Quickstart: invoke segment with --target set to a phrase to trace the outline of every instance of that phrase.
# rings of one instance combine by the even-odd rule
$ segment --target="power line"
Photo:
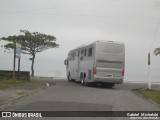
[[[154,43],[156,39],[156,37],[158,30],[160,21],[160,17],[158,20],[154,34],[153,39],[150,50],[148,54],[148,89],[151,89],[152,84],[151,83],[151,61],[150,63],[151,59],[150,54]]]
[[[89,15],[85,14],[87,15],[81,14],[61,14],[47,13],[37,12],[39,13],[31,12],[26,12],[20,11],[22,12],[8,12],[6,13],[15,14],[34,14],[47,15],[62,16],[73,16],[77,17],[75,16],[80,17],[90,17],[105,18],[114,18],[118,19],[116,18],[125,19],[160,19],[160,17],[147,17],[143,16],[145,17],[141,16],[143,17],[137,16],[113,16],[107,15],[109,16],[105,15]]]
[[[51,10],[59,8],[63,8],[76,7],[90,5],[100,3],[104,3],[108,2],[106,3],[116,1],[118,0],[112,0],[108,1],[104,0],[103,1],[93,2],[81,4],[71,5],[64,6],[58,7],[45,8],[41,9],[33,10],[36,11],[46,10],[53,9]]]
[[[56,9],[63,8],[76,7],[89,5],[101,3],[107,3],[105,2],[109,3],[107,2],[119,1],[117,0],[110,0],[108,1],[105,0],[101,1],[94,2],[79,4],[73,5],[69,5],[57,7],[44,8],[40,9],[36,9],[32,10],[34,9],[28,11],[31,12],[35,12],[45,10],[52,10]],[[0,11],[0,12],[9,13],[16,13],[21,12],[19,13],[24,12],[29,12],[27,11]]]
[[[107,2],[120,1],[118,0],[107,0],[109,1],[103,0],[105,1],[95,2],[85,3],[83,4],[71,5],[56,7],[45,8],[32,10],[28,11],[0,11],[2,13],[17,14],[33,14],[48,15],[63,16],[73,16],[77,17],[75,16],[80,17],[95,17],[99,18],[97,17],[101,18],[99,17],[103,18],[101,17],[108,18],[113,18],[128,19],[160,19],[160,17],[143,17],[137,16],[139,17],[135,16],[115,16],[99,15],[89,15],[85,14],[87,15],[79,14],[80,15],[76,14],[61,14],[51,13],[37,12],[35,11],[39,11],[53,9],[51,10],[59,8],[78,7],[79,6],[90,5],[100,3],[107,3],[105,2],[109,3]]]

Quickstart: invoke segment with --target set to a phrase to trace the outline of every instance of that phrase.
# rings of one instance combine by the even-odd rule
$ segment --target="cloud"
[[[33,1],[29,0],[25,1],[17,0],[13,2],[6,0],[0,0],[0,12],[1,16],[0,31],[1,34],[0,37],[12,35],[16,35],[20,34],[19,29],[27,29],[32,32],[36,31],[44,33],[53,35],[57,38],[57,42],[61,46],[57,49],[51,49],[36,55],[35,69],[39,70],[36,74],[40,76],[43,72],[48,75],[45,71],[50,72],[52,77],[53,72],[60,71],[65,71],[65,67],[63,64],[64,59],[66,58],[69,51],[75,48],[80,45],[90,43],[97,40],[110,40],[124,42],[126,47],[126,73],[133,74],[141,74],[145,75],[147,72],[147,55],[150,49],[152,42],[154,41],[153,49],[160,46],[159,37],[160,39],[160,28],[159,27],[154,42],[155,31],[160,13],[159,8],[159,0],[114,0],[98,1],[84,0],[80,1],[76,0],[61,1],[55,0],[37,0]],[[12,55],[4,54],[2,48],[0,48],[0,54],[1,60],[0,65],[1,69],[12,69],[12,63],[13,65]],[[30,56],[22,55],[21,69],[30,70],[31,63],[29,60]],[[160,58],[152,55],[153,67],[153,74],[158,75],[160,70],[158,66]]]

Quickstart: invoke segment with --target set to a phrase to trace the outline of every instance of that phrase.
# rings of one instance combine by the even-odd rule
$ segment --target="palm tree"
[[[154,51],[154,54],[157,55],[155,56],[160,55],[160,48],[156,48]]]

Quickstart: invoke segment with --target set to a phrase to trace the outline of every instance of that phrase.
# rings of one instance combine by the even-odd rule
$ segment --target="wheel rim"
[[[82,86],[84,83],[84,81],[82,76],[80,78]]]
[[[84,84],[84,82],[82,78],[81,80],[81,84]]]

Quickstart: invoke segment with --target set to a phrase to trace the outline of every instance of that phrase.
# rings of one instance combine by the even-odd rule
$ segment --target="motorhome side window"
[[[88,55],[89,57],[93,55],[92,54],[93,48],[89,48],[88,53]]]
[[[69,53],[68,55],[68,61],[72,60],[71,59],[71,55]]]
[[[75,60],[75,52],[73,52],[73,60]]]
[[[87,49],[85,49],[84,53],[84,57],[85,55],[86,57]]]
[[[68,67],[68,59],[66,59],[66,64]]]
[[[69,54],[69,61],[71,61],[71,54]]]
[[[81,50],[81,54],[83,54],[83,50]]]
[[[70,60],[75,60],[75,52],[74,52],[70,54]]]

